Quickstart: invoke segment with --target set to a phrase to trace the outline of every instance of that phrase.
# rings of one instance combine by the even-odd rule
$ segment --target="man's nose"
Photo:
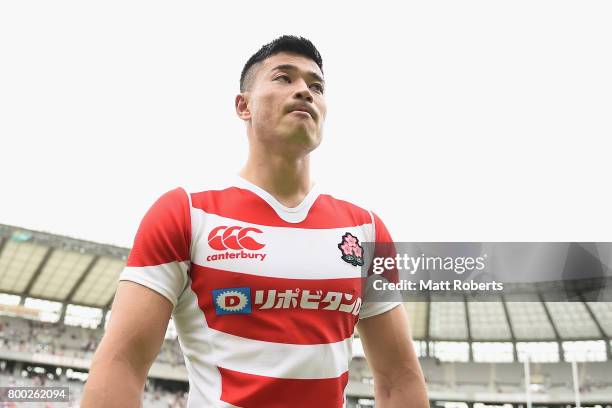
[[[311,103],[314,101],[312,93],[311,93],[307,83],[304,81],[299,81],[298,89],[296,91],[294,97],[301,99],[306,100]]]

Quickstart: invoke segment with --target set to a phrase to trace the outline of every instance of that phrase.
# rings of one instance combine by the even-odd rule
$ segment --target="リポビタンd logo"
[[[250,288],[246,287],[240,287],[238,288],[233,288],[217,289],[213,290],[213,298],[216,315],[237,314],[251,314],[251,301]]]
[[[361,266],[364,264],[363,255],[363,249],[359,243],[358,238],[357,238],[347,231],[342,237],[342,241],[338,245],[338,247],[342,253],[341,259],[350,264],[357,266]]]

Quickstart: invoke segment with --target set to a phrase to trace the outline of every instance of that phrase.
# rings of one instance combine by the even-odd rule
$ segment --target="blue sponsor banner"
[[[217,289],[213,290],[213,301],[215,308],[216,315],[237,314],[248,314],[252,313],[250,287],[239,287],[237,288],[231,288]]]

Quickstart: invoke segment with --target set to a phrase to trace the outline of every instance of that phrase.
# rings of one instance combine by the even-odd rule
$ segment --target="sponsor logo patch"
[[[213,298],[216,315],[239,314],[250,314],[254,311],[270,311],[288,309],[301,309],[335,311],[343,312],[349,314],[358,315],[362,304],[362,299],[354,293],[306,289],[286,289],[282,290],[272,289],[256,290],[253,302],[251,296],[251,288],[248,287],[213,289]]]
[[[216,315],[236,314],[251,314],[251,301],[250,288],[246,287],[240,287],[238,288],[233,288],[217,289],[213,290],[213,299]]]
[[[312,290],[296,288],[295,290],[290,289],[282,290],[271,289],[267,290],[257,290],[255,293],[255,300],[256,310],[293,309],[300,309],[323,310],[338,311],[358,315],[362,304],[362,299],[354,294],[332,291]]]

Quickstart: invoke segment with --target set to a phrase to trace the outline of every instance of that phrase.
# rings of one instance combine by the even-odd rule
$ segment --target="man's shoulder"
[[[218,194],[239,186],[239,180],[238,176],[229,175],[219,176],[220,177],[211,178],[201,181],[196,184],[184,184],[182,188],[192,197],[210,194]]]
[[[331,191],[328,186],[323,185],[319,185],[319,199],[324,206],[332,208],[336,210],[349,212],[369,219],[373,217],[372,213],[364,203],[346,194],[336,194]]]
[[[360,204],[356,204],[356,202],[345,197],[341,198],[331,194],[327,193],[320,194],[320,199],[328,205],[336,207],[340,209],[348,211],[357,213],[370,214],[370,211]]]

